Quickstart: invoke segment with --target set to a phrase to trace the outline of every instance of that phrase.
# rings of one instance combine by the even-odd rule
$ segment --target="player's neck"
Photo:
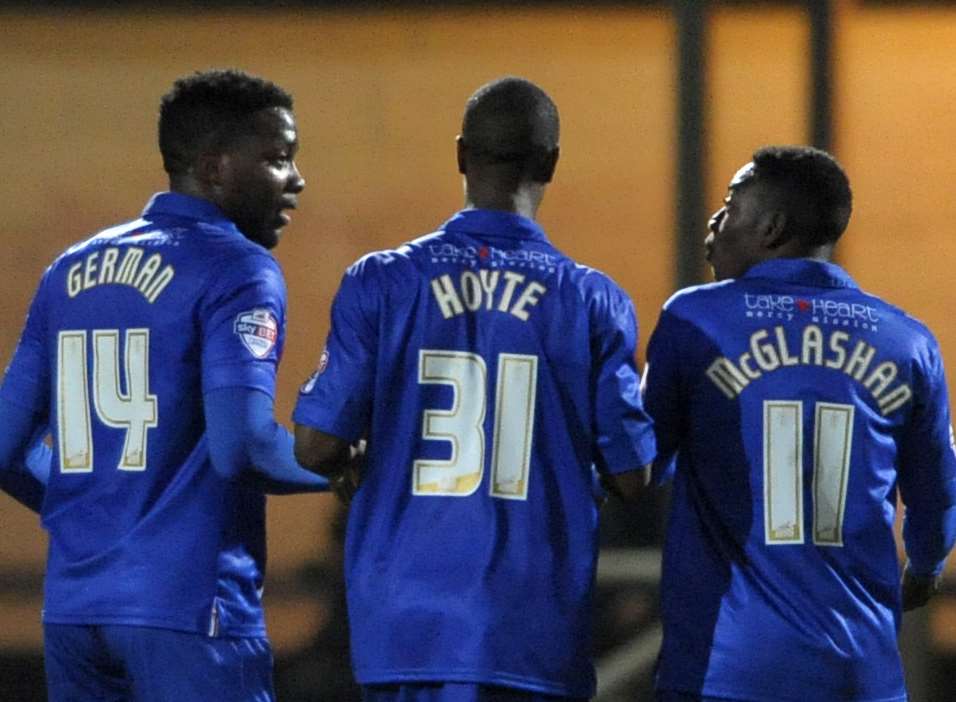
[[[834,244],[827,244],[815,246],[802,246],[791,241],[786,245],[782,246],[772,258],[800,258],[823,262],[831,262],[833,257]]]
[[[169,185],[169,191],[198,198],[212,200],[208,193],[203,189],[197,179],[188,174],[170,176]]]
[[[531,219],[535,218],[543,196],[543,186],[537,184],[523,185],[514,191],[491,188],[473,187],[468,183],[465,194],[465,209],[485,209],[511,212]]]

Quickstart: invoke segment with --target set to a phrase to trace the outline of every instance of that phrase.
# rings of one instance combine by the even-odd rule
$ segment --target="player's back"
[[[169,193],[157,197],[140,219],[104,231],[66,251],[46,272],[27,323],[45,354],[54,460],[42,518],[51,535],[46,584],[45,621],[56,623],[125,623],[207,632],[221,626],[237,634],[262,632],[257,593],[264,551],[261,528],[263,498],[220,477],[211,467],[205,432],[202,392],[222,384],[231,364],[243,363],[228,347],[208,341],[229,326],[229,335],[258,352],[274,348],[279,330],[267,320],[249,319],[245,333],[228,306],[241,284],[281,284],[281,275],[267,251],[247,241],[212,205]]]
[[[364,257],[347,275],[338,301],[359,300],[368,327],[358,333],[377,337],[369,452],[363,485],[351,507],[348,538],[348,580],[356,671],[359,682],[442,679],[510,685],[553,694],[584,696],[592,694],[593,672],[590,662],[591,590],[595,565],[597,512],[592,484],[592,462],[601,459],[597,414],[640,411],[633,365],[634,317],[630,299],[603,274],[575,263],[556,250],[533,221],[505,213],[478,210],[460,213],[439,231],[397,249]],[[620,365],[629,369],[634,404],[622,409],[621,392],[596,393],[604,363],[611,365],[617,351]],[[609,460],[641,466],[629,436],[626,448]],[[616,434],[604,442],[611,452],[620,449],[624,441]]]
[[[679,293],[667,305],[648,360],[678,357],[681,416],[670,421],[690,428],[680,441],[662,587],[666,633],[658,686],[754,700],[804,700],[812,686],[814,699],[885,700],[905,698],[896,641],[899,573],[893,527],[898,471],[914,468],[919,405],[930,401],[928,379],[942,374],[934,339],[922,325],[885,302],[862,292],[839,268],[816,262],[779,260],[757,265],[743,278]]]

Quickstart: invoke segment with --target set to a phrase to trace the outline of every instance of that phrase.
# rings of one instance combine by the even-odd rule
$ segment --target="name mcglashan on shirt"
[[[66,282],[66,291],[70,298],[99,285],[110,284],[128,285],[140,291],[149,302],[153,304],[175,275],[173,265],[163,266],[163,259],[158,252],[144,259],[144,249],[137,247],[129,247],[124,250],[116,247],[108,247],[101,251],[95,251],[69,266]]]
[[[798,365],[822,367],[845,373],[863,385],[877,403],[881,413],[885,416],[899,408],[913,397],[910,385],[896,381],[899,369],[895,362],[888,360],[877,362],[877,348],[865,341],[852,339],[849,333],[839,330],[825,332],[816,323],[804,327],[798,354],[791,353],[783,326],[778,325],[771,329],[761,329],[750,335],[749,350],[734,360],[721,356],[715,358],[706,371],[706,375],[728,399],[735,399],[751,382],[779,369]]]
[[[494,309],[511,314],[522,321],[529,319],[529,308],[536,306],[542,295],[547,292],[547,287],[536,281],[528,282],[525,275],[508,270],[493,270],[481,269],[477,271],[466,270],[462,272],[456,282],[448,273],[431,280],[431,289],[445,319],[462,314],[466,311],[474,312],[481,309],[490,310]]]

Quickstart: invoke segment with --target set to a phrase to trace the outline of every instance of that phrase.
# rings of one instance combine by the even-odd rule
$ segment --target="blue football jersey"
[[[294,421],[349,440],[368,436],[367,466],[349,514],[346,549],[347,585],[355,673],[361,684],[436,680],[485,683],[582,698],[593,693],[594,674],[591,662],[591,593],[597,554],[597,515],[591,466],[612,473],[639,468],[654,458],[653,430],[643,410],[634,358],[637,330],[632,302],[619,287],[598,271],[575,263],[554,248],[534,221],[510,213],[466,209],[435,232],[394,250],[368,254],[347,271],[333,305],[330,334],[316,375],[301,389]]]
[[[106,230],[70,248],[46,270],[30,309],[24,332],[1,389],[3,398],[36,412],[49,423],[54,442],[53,465],[41,516],[50,537],[45,587],[44,621],[61,624],[129,624],[235,636],[263,636],[265,631],[260,599],[265,553],[263,495],[217,475],[210,464],[203,409],[203,393],[226,387],[249,387],[274,395],[276,369],[283,342],[286,293],[282,272],[269,252],[246,239],[212,203],[175,193],[155,195],[140,219]]]
[[[672,504],[666,540],[661,588],[664,638],[657,678],[658,689],[767,702],[804,702],[808,700],[886,701],[906,699],[897,639],[900,616],[899,567],[893,529],[898,490],[908,510],[940,510],[956,501],[956,462],[950,442],[950,419],[943,367],[935,339],[923,325],[896,308],[862,291],[837,265],[802,259],[778,259],[756,265],[741,278],[680,291],[665,306],[649,345],[644,398],[654,421],[661,458],[676,455]]]

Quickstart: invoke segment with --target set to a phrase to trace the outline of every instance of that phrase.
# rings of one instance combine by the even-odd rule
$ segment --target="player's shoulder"
[[[580,308],[585,310],[595,329],[603,329],[610,325],[616,328],[622,325],[632,326],[637,324],[637,315],[632,299],[625,289],[609,274],[592,266],[576,261],[562,254],[564,260],[560,267],[564,269],[564,274],[559,276],[562,297],[573,306],[567,309]]]
[[[886,300],[879,296],[859,289],[860,302],[868,307],[867,313],[874,321],[878,325],[884,328],[888,325],[894,328],[898,337],[908,340],[914,345],[922,344],[929,348],[938,349],[938,342],[934,333],[926,323],[899,306]]]
[[[597,268],[575,260],[555,249],[556,253],[565,260],[567,268],[567,280],[587,299],[599,299],[603,298],[624,299],[630,299],[623,287],[609,274]]]
[[[690,286],[678,290],[669,297],[663,305],[662,309],[666,312],[680,316],[722,304],[727,298],[740,293],[742,286],[739,280],[731,279],[727,280]]]
[[[429,255],[427,248],[429,244],[437,242],[442,232],[434,232],[404,243],[396,247],[372,251],[364,254],[346,268],[345,276],[362,280],[390,278],[407,281],[406,275],[416,268],[416,259]]]
[[[138,218],[121,223],[109,226],[73,243],[55,257],[51,265],[51,268],[75,258],[82,257],[98,248],[105,247],[120,240],[122,237],[137,233],[149,225],[146,219]]]

